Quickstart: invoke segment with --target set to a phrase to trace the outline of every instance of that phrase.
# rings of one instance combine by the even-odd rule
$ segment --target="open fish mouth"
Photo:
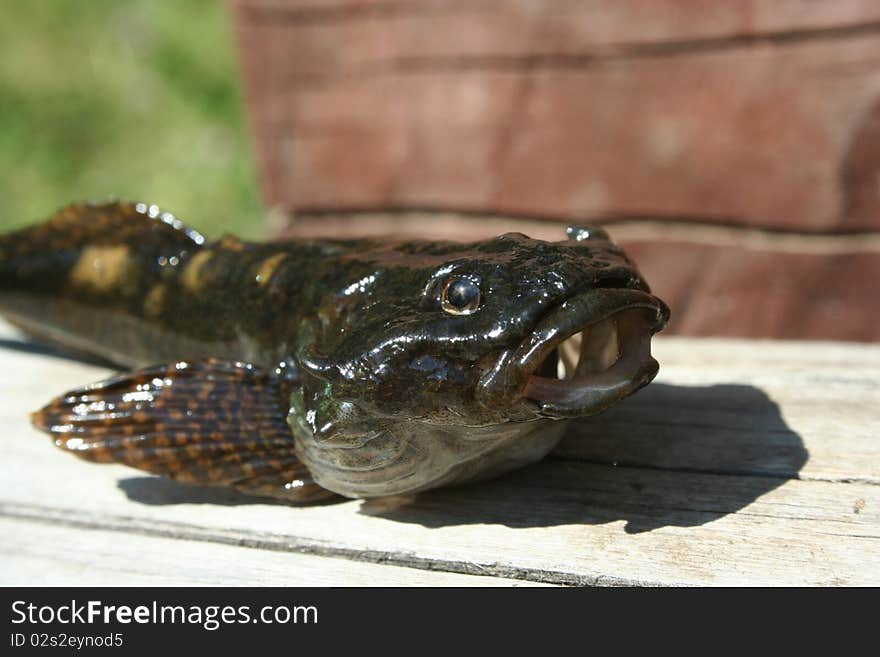
[[[506,385],[508,397],[530,400],[538,405],[541,416],[561,418],[596,414],[650,382],[657,374],[659,365],[651,355],[651,337],[665,326],[670,312],[663,302],[646,292],[629,289],[597,289],[568,299],[541,319],[529,337],[503,359],[504,376],[496,369],[492,383]]]

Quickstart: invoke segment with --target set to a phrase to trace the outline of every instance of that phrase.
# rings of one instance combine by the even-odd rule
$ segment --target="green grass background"
[[[250,238],[263,237],[265,224],[249,148],[235,54],[230,12],[222,0],[0,0],[0,230],[40,221],[70,201],[121,198],[155,203],[212,237],[228,231]]]

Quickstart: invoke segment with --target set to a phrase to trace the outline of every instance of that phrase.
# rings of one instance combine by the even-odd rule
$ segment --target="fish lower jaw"
[[[549,417],[569,417],[595,414],[650,382],[660,368],[651,354],[651,340],[656,322],[655,312],[644,308],[633,308],[621,311],[556,340],[547,354],[527,377],[521,396],[540,405],[542,415]]]
[[[406,495],[440,487],[487,479],[538,461],[544,457],[561,439],[567,423],[548,420],[512,422],[477,429],[461,426],[433,426],[415,422],[395,422],[368,443],[355,449],[322,445],[307,436],[296,435],[298,453],[307,466],[313,478],[322,487],[349,498],[370,498]]]

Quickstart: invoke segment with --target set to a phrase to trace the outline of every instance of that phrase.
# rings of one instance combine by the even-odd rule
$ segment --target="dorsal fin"
[[[28,277],[51,275],[54,279],[65,275],[65,269],[72,268],[80,254],[87,248],[123,247],[168,258],[198,249],[206,241],[203,235],[187,226],[172,214],[161,210],[155,205],[117,201],[103,204],[78,203],[70,205],[58,211],[47,221],[0,236],[0,288],[21,287]]]
[[[92,243],[106,241],[124,241],[137,237],[145,237],[151,234],[177,242],[184,240],[189,246],[196,247],[204,244],[205,238],[199,232],[189,227],[171,213],[160,209],[157,205],[140,202],[112,201],[105,203],[77,203],[66,206],[55,213],[42,227],[48,232],[55,233],[59,228],[69,241],[77,237],[87,240]],[[33,230],[41,228],[37,225]]]
[[[98,204],[81,203],[67,206],[42,223],[0,236],[0,313],[35,338],[126,362],[142,362],[143,353],[135,355],[138,346],[149,353],[143,336],[125,339],[156,304],[152,301],[163,291],[162,282],[175,279],[184,267],[202,248],[206,238],[154,204],[121,202]],[[118,322],[111,330],[107,322]],[[107,335],[115,335],[117,345]]]

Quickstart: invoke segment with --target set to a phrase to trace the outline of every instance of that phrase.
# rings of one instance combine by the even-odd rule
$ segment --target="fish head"
[[[417,242],[380,245],[351,256],[350,275],[325,302],[321,320],[302,351],[299,366],[316,405],[322,395],[364,416],[413,420],[431,424],[476,427],[543,418],[558,419],[594,415],[653,380],[659,366],[651,354],[651,337],[663,328],[669,317],[668,307],[652,293],[635,266],[601,228],[569,228],[568,239],[548,243],[515,232],[473,244]]]

